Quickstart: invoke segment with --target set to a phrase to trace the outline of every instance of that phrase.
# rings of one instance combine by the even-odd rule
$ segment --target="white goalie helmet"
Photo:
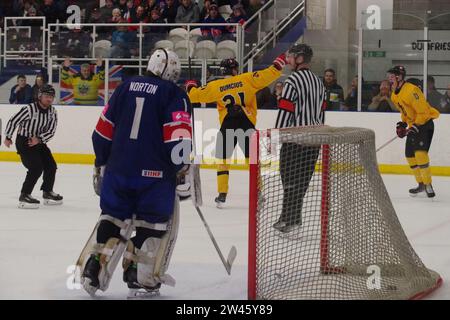
[[[151,72],[155,75],[165,80],[176,82],[179,78],[181,70],[181,64],[179,58],[176,53],[169,49],[156,49],[151,56],[148,63],[147,70]]]

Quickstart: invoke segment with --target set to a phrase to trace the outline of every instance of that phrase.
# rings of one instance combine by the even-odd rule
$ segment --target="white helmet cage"
[[[169,49],[157,48],[153,53],[150,58],[148,63],[147,70],[151,72],[155,75],[163,79],[175,82],[179,79],[181,71],[181,64],[179,58],[176,53]]]

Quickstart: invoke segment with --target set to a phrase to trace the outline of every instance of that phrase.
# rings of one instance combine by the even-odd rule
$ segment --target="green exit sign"
[[[364,51],[364,58],[385,58],[386,56],[386,51]]]

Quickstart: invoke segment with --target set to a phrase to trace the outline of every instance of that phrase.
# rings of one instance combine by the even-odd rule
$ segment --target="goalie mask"
[[[148,63],[147,70],[157,76],[165,80],[176,82],[179,78],[181,70],[181,64],[179,58],[176,53],[171,50],[165,49],[156,49],[150,58]]]

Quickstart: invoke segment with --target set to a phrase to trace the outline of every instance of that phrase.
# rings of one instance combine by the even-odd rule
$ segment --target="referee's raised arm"
[[[281,128],[303,126],[321,125],[324,124],[324,113],[325,89],[322,80],[310,70],[310,65],[313,55],[313,50],[307,44],[296,44],[287,52],[287,63],[291,68],[293,72],[285,82],[282,94],[278,104],[279,110],[276,122],[276,128]]]

